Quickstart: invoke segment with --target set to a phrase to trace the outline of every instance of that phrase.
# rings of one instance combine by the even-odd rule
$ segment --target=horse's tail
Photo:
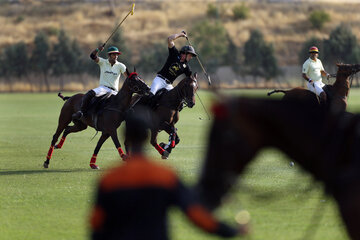
[[[272,95],[273,93],[277,93],[281,92],[285,94],[287,91],[285,90],[280,90],[276,89],[267,93],[268,96]]]
[[[66,96],[65,98],[60,91],[58,94],[58,95],[61,99],[65,101],[69,99],[71,97]]]

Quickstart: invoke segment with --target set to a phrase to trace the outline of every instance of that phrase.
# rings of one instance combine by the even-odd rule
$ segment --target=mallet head
[[[133,15],[134,14],[135,4],[134,2],[132,5],[131,15]]]

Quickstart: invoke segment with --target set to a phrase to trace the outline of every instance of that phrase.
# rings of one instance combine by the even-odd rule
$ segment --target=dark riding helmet
[[[180,53],[191,54],[195,57],[197,56],[197,55],[193,47],[188,45],[186,45],[182,47],[180,51]]]

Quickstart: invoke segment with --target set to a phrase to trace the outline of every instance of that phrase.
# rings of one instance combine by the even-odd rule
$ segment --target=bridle
[[[190,97],[186,92],[185,85],[185,87],[184,87],[177,89],[177,94],[179,98],[180,100],[181,98],[181,103],[184,104],[184,107],[188,107],[188,103],[192,101],[192,98],[193,96]],[[189,84],[190,86],[191,84],[193,90],[194,87],[198,88],[197,80],[192,78],[188,78],[191,79],[191,83]],[[192,86],[194,83],[195,85],[196,86]],[[188,83],[184,83],[184,85],[186,84]],[[183,92],[184,90],[184,94]]]
[[[129,88],[132,92],[137,93],[138,93],[143,89],[140,89],[140,88],[136,83],[135,81],[134,84],[130,84],[137,78],[139,81],[143,82],[136,72],[132,72],[128,77],[128,78],[130,81]],[[133,80],[132,79],[132,78],[136,78]]]

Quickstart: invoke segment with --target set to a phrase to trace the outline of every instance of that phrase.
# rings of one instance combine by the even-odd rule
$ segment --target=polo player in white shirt
[[[100,86],[89,91],[83,96],[81,107],[79,111],[73,114],[72,118],[78,120],[86,114],[87,110],[92,98],[96,96],[97,97],[101,96],[109,92],[114,95],[116,95],[119,89],[119,79],[122,73],[127,78],[126,67],[124,64],[117,61],[118,55],[122,54],[117,48],[113,46],[109,47],[107,52],[109,57],[106,59],[97,56],[99,52],[105,48],[102,46],[100,46],[91,53],[90,58],[98,64],[100,68]]]
[[[328,79],[330,75],[325,71],[321,61],[322,60],[318,59],[319,51],[317,47],[316,46],[312,46],[309,50],[310,57],[307,59],[303,65],[302,72],[302,76],[307,82],[308,80],[307,86],[310,91],[314,93],[320,97],[321,102],[325,103],[326,101],[326,94],[323,89],[325,85],[322,81],[322,76],[326,76]]]

